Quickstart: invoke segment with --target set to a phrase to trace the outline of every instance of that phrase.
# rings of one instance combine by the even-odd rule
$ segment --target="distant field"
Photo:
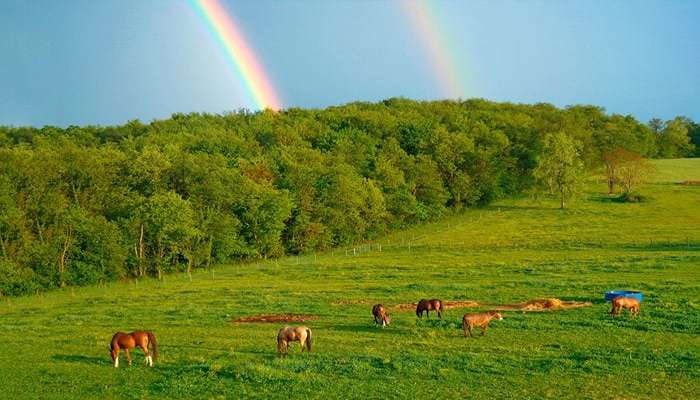
[[[193,274],[192,281],[181,275],[169,275],[162,281],[144,280],[58,291],[38,296],[0,300],[0,374],[4,381],[0,397],[7,398],[332,398],[595,398],[697,398],[700,387],[700,186],[679,185],[683,180],[700,180],[700,159],[658,160],[654,182],[640,189],[651,201],[637,204],[615,203],[603,194],[605,185],[591,181],[584,198],[561,212],[555,202],[525,198],[499,201],[486,208],[470,210],[439,222],[392,234],[378,241],[322,254],[222,267]],[[494,321],[485,337],[463,339],[459,326],[464,309],[447,310],[445,321],[417,321],[413,311],[392,311],[393,324],[385,330],[373,327],[369,309],[375,301],[389,305],[414,302],[423,297],[501,304],[546,297],[593,302],[592,307],[552,312],[504,312],[504,321]],[[231,324],[233,318],[272,313],[306,313],[320,316],[307,324],[314,332],[314,352],[299,354],[296,342],[285,360],[275,358],[275,335],[282,324]],[[134,352],[134,367],[112,368],[107,343],[116,330],[152,329],[160,340],[159,358],[154,369],[144,368],[142,353]],[[638,289],[646,295],[640,318],[610,318],[602,292],[612,289]]]

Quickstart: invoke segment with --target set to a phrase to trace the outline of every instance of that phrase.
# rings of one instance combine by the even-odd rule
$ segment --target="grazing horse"
[[[416,310],[416,315],[421,318],[424,311],[429,319],[429,311],[433,310],[437,311],[439,319],[442,319],[442,313],[445,309],[444,301],[437,299],[433,299],[429,300],[425,299],[421,299],[418,304]]]
[[[140,347],[145,354],[145,362],[151,367],[153,367],[153,359],[157,357],[157,343],[155,335],[151,332],[147,331],[135,331],[130,333],[118,332],[112,338],[109,349],[111,357],[114,363],[116,369],[119,365],[119,361],[120,349],[124,349],[125,351],[129,367],[132,362],[129,350],[135,347]],[[152,347],[152,356],[148,349],[149,346]]]
[[[300,342],[301,352],[303,352],[305,348],[307,352],[312,350],[312,335],[310,329],[304,326],[285,326],[279,330],[277,337],[277,351],[279,356],[287,356],[289,342],[298,341]]]
[[[629,309],[630,316],[638,316],[640,312],[640,303],[638,299],[629,297],[622,296],[618,296],[611,300],[612,308],[609,314],[614,317],[619,315],[622,309]]]
[[[501,314],[494,311],[489,311],[491,312],[466,314],[463,316],[462,327],[464,333],[464,337],[466,337],[468,332],[470,337],[473,337],[472,333],[472,329],[477,326],[481,328],[481,335],[483,336],[485,333],[491,320],[495,319],[498,320],[502,320],[503,318]]]
[[[391,320],[387,313],[385,307],[381,304],[375,304],[372,309],[372,313],[374,320],[376,324],[381,324],[382,327],[389,325]]]

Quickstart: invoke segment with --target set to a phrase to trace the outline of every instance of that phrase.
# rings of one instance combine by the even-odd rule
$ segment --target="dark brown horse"
[[[374,318],[375,324],[381,324],[382,328],[390,324],[391,320],[385,308],[382,304],[375,304],[372,309],[372,314]]]
[[[114,363],[116,369],[119,365],[119,360],[120,350],[124,348],[129,366],[131,366],[132,361],[129,350],[138,347],[142,349],[145,355],[145,362],[152,368],[154,358],[157,358],[157,343],[155,335],[151,332],[145,331],[135,331],[130,333],[118,332],[112,338],[109,349],[111,357]],[[149,353],[148,347],[152,347],[153,354]]]
[[[638,316],[640,312],[640,304],[639,300],[630,297],[618,296],[611,300],[612,308],[609,314],[614,317],[620,314],[621,310],[628,309],[631,316]]]
[[[429,311],[433,310],[437,312],[439,318],[442,319],[442,313],[445,309],[444,301],[437,299],[433,299],[429,300],[425,299],[421,299],[418,304],[416,310],[416,314],[418,318],[422,318],[423,311],[425,311],[428,318],[429,318]]]
[[[287,355],[289,342],[298,341],[300,342],[301,352],[305,350],[310,353],[312,346],[312,337],[310,329],[304,326],[285,326],[279,330],[277,337],[277,351],[279,356],[283,357]]]

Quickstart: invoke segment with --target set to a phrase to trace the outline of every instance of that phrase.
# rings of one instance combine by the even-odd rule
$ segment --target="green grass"
[[[615,203],[602,194],[604,184],[592,182],[585,197],[567,210],[559,211],[555,202],[515,198],[388,236],[373,243],[352,248],[316,255],[229,266],[195,273],[192,281],[181,275],[169,275],[161,282],[151,279],[64,290],[31,297],[3,299],[0,306],[0,374],[4,381],[1,398],[238,398],[242,397],[337,398],[693,398],[700,388],[700,187],[678,185],[679,180],[700,179],[700,159],[657,161],[657,179],[640,190],[652,200],[637,204]],[[393,312],[393,325],[383,330],[373,326],[369,315],[372,302],[391,304],[413,302],[423,297],[505,303],[544,297],[593,301],[592,307],[562,311],[537,313],[505,312],[503,321],[495,321],[485,337],[464,339],[458,327],[464,310],[448,310],[445,321],[417,321],[413,312]],[[318,314],[321,319],[308,323],[314,334],[314,353],[299,354],[295,343],[287,360],[275,358],[275,335],[281,324],[234,324],[229,321],[238,316],[285,312]],[[134,367],[112,368],[106,347],[115,330],[153,329],[161,343],[155,369],[144,368],[142,353],[135,352]],[[646,295],[640,319],[608,317],[609,305],[601,301],[605,289],[641,289]],[[371,304],[337,304],[362,299]]]

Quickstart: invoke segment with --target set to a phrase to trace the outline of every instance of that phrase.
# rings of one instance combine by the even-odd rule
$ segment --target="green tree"
[[[582,186],[584,175],[584,167],[581,158],[581,144],[562,132],[545,135],[542,153],[539,158],[537,166],[534,171],[534,176],[547,190],[549,194],[559,199],[561,209],[565,208],[565,203],[578,194]]]

